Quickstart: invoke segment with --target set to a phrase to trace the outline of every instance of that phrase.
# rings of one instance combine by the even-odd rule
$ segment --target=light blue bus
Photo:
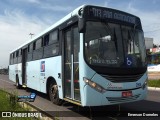
[[[60,104],[62,100],[68,101],[81,106],[98,106],[124,103],[142,100],[146,98],[147,90],[147,67],[144,37],[140,19],[137,17],[128,13],[113,9],[98,6],[84,5],[79,7],[46,30],[33,38],[14,50],[10,54],[9,78],[16,83],[17,88],[21,87],[27,87],[48,94],[52,102],[56,104]]]

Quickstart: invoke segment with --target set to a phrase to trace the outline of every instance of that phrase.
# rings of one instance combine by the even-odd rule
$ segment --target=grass
[[[148,86],[151,87],[160,87],[160,79],[158,80],[148,80]]]
[[[10,111],[14,112],[18,111],[16,112],[24,112],[24,114],[26,110],[26,112],[29,111],[29,109],[25,109],[20,106],[17,102],[17,98],[15,94],[17,93],[14,93],[14,95],[10,95],[4,91],[2,90],[0,90],[0,110],[0,114],[2,114],[1,112],[12,112]],[[1,117],[3,118],[0,118],[2,120],[32,120],[36,118],[32,118],[22,117],[24,118],[18,117],[9,118],[5,117]]]

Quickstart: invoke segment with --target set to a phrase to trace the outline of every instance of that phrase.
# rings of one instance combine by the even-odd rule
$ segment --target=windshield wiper
[[[108,25],[108,23],[105,22],[101,22],[102,26],[105,26],[103,27],[105,29],[108,34],[111,34],[111,36],[113,36],[112,33],[110,26]],[[105,27],[106,26],[106,27]]]
[[[114,29],[114,33],[112,33],[112,30],[110,26],[109,27],[108,23],[104,22],[100,22],[108,28],[106,29],[105,27],[106,32],[108,30],[110,32],[107,32],[111,35],[112,39],[110,40],[113,40],[115,44],[116,50],[117,51],[118,50],[117,45],[117,38],[115,28],[112,28]]]

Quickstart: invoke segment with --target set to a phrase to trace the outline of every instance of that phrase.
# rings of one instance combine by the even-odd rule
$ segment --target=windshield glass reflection
[[[144,43],[143,32],[135,29],[132,27],[125,26],[117,24],[101,22],[94,22],[88,21],[86,25],[85,42],[85,58],[88,63],[92,65],[102,66],[117,67],[134,67],[145,66],[146,64],[145,48]]]

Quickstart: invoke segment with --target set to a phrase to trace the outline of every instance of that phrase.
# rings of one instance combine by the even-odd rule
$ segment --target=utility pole
[[[35,34],[32,33],[29,34],[31,37],[32,40],[32,36]]]

